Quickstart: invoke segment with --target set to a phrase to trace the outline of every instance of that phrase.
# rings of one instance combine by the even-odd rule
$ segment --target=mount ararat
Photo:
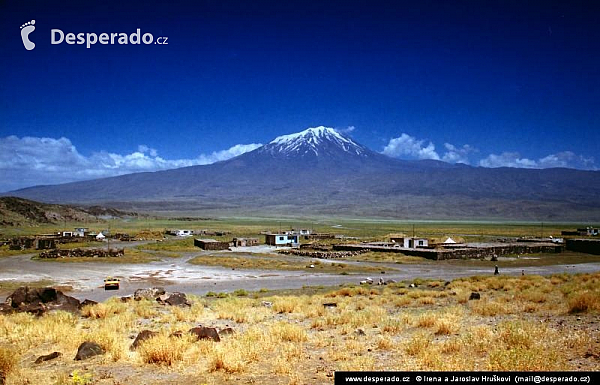
[[[411,161],[396,159],[374,152],[345,135],[330,128],[316,127],[293,134],[280,136],[264,146],[231,159],[213,164],[153,172],[137,173],[115,177],[47,186],[39,186],[13,191],[9,195],[50,203],[99,204],[128,210],[209,214],[287,216],[320,215],[386,217],[400,219],[448,219],[471,220],[494,219],[544,221],[600,221],[600,172],[560,168],[544,169],[487,168],[429,160]]]

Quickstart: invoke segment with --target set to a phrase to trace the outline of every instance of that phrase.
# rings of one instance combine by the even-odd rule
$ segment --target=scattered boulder
[[[97,355],[100,355],[105,353],[104,349],[97,343],[93,342],[86,341],[79,346],[77,353],[74,359],[78,361],[87,359]]]
[[[354,331],[354,333],[355,335],[360,336],[365,336],[366,334],[365,330],[363,328],[359,328]]]
[[[33,303],[31,304],[22,304],[18,307],[17,311],[20,312],[25,312],[38,316],[40,316],[47,312],[48,308],[41,303]]]
[[[165,294],[166,292],[164,288],[160,287],[154,287],[150,288],[147,288],[139,289],[134,292],[134,298],[137,302],[143,299],[154,300],[158,298],[160,296]]]
[[[29,312],[38,315],[40,315],[50,310],[62,310],[72,312],[77,312],[81,306],[80,301],[75,298],[63,294],[62,292],[51,287],[35,288],[25,286],[17,289],[6,299],[6,304],[17,311],[24,312]]]
[[[128,296],[126,296],[120,297],[121,302],[125,303],[130,301],[134,298],[130,295]]]
[[[15,310],[11,305],[4,303],[0,303],[0,314],[9,314],[15,312]]]
[[[337,303],[333,302],[331,303],[323,303],[323,307],[326,308],[333,308],[338,306]]]
[[[268,301],[262,301],[261,304],[262,306],[270,308],[273,306],[273,303]]]
[[[82,302],[81,301],[80,307],[95,305],[99,302],[97,302],[92,300],[86,299]]]
[[[189,330],[189,334],[190,333],[196,336],[198,340],[205,339],[211,339],[216,342],[220,342],[220,337],[218,332],[217,332],[216,328],[199,326],[200,327],[195,327]]]
[[[8,304],[15,308],[17,308],[23,304],[26,305],[34,303],[45,303],[57,300],[57,292],[54,288],[50,287],[38,288],[31,288],[27,286],[23,286],[16,289],[11,295],[7,297],[6,302]]]
[[[62,356],[62,353],[58,352],[54,352],[47,355],[43,355],[39,357],[35,360],[35,364],[39,364],[43,362],[58,358],[58,357]]]
[[[235,332],[231,327],[227,327],[223,329],[218,331],[218,335],[220,336],[225,335],[230,335],[235,334]]]
[[[480,300],[480,293],[474,292],[472,292],[469,298],[469,300]]]
[[[130,347],[130,351],[133,351],[137,349],[142,342],[149,339],[158,334],[158,332],[148,330],[144,330],[139,333],[138,334],[133,343]]]
[[[183,332],[178,330],[179,331],[176,331],[172,333],[171,333],[169,337],[174,338],[182,338],[183,336]]]
[[[157,298],[157,301],[162,304],[166,304],[172,306],[192,306],[187,299],[186,294],[178,292],[173,293],[169,293],[161,295]]]

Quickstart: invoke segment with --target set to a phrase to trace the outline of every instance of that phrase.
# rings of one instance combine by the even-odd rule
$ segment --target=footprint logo
[[[35,20],[31,20],[31,21],[24,24],[20,27],[21,29],[21,35],[24,46],[27,50],[33,50],[35,47],[35,43],[29,40],[29,34],[35,30]]]

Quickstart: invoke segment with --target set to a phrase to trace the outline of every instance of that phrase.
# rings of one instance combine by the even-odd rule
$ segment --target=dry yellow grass
[[[574,294],[569,300],[569,313],[575,313],[584,312],[593,310],[600,311],[600,289],[595,292],[586,291]]]
[[[90,380],[98,384],[167,384],[162,375],[168,372],[169,381],[183,383],[264,383],[268,385],[294,383],[329,383],[332,377],[326,376],[336,370],[593,370],[597,364],[594,358],[599,353],[594,334],[597,326],[600,273],[544,277],[479,277],[457,280],[448,285],[433,282],[424,283],[417,288],[356,286],[339,288],[326,294],[233,297],[208,299],[191,296],[193,305],[188,308],[166,307],[150,301],[122,303],[117,299],[84,308],[79,316],[63,312],[52,312],[41,317],[24,314],[0,315],[0,369],[8,373],[9,383],[18,385],[30,383],[68,384],[74,371],[94,377]],[[199,324],[221,328],[231,325],[236,333],[222,337],[220,342],[196,341],[184,331]],[[102,356],[84,363],[72,361],[79,344],[86,340],[98,342],[107,352]],[[143,329],[158,331],[159,335],[146,341],[135,351],[128,350],[134,336]],[[55,362],[33,365],[36,356],[59,350],[64,355]],[[482,300],[468,300],[472,290],[481,293]],[[173,331],[183,331],[183,338],[169,337]],[[336,302],[336,307],[322,307],[325,302]],[[272,307],[263,306],[262,301],[272,302]],[[108,372],[112,377],[102,378]]]
[[[142,344],[137,349],[141,361],[144,363],[170,366],[182,360],[185,351],[191,343],[190,338],[180,337],[170,337],[165,334],[160,334],[140,343]]]
[[[0,346],[0,383],[4,381],[8,377],[18,368],[18,364],[19,358],[17,351],[13,348],[5,346]]]

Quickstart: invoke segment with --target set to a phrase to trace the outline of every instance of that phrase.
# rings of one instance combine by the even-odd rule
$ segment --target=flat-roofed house
[[[299,246],[299,234],[265,234],[265,242],[267,245],[278,246]]]

